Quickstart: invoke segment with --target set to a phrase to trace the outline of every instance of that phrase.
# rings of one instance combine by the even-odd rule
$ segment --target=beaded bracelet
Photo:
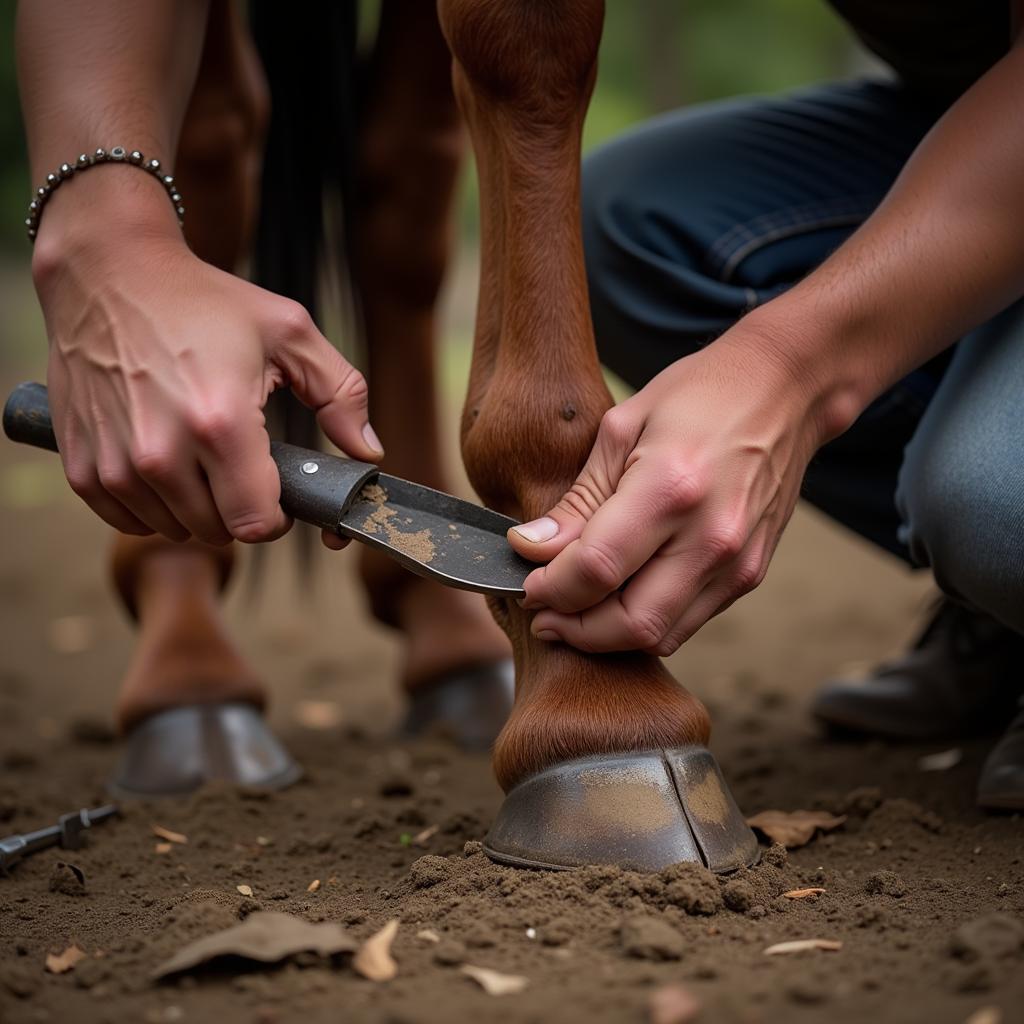
[[[161,162],[157,159],[146,160],[139,150],[129,152],[122,146],[115,146],[108,152],[102,148],[97,148],[92,155],[80,154],[74,164],[63,163],[54,173],[47,175],[46,182],[36,190],[35,196],[29,206],[29,214],[25,221],[29,241],[34,243],[43,209],[50,198],[59,186],[74,175],[102,163],[111,162],[125,162],[139,167],[157,179],[165,188],[178,216],[179,226],[183,226],[185,210],[182,197],[176,187],[173,176],[161,174]]]

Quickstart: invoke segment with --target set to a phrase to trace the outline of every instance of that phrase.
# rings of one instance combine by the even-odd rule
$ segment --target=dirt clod
[[[663,919],[646,914],[625,917],[618,928],[622,950],[626,955],[640,959],[656,961],[677,960],[681,959],[685,950],[685,943],[679,932]]]
[[[864,891],[870,894],[879,894],[897,898],[901,898],[907,894],[908,890],[906,883],[898,874],[890,870],[881,870],[868,875],[864,885]]]
[[[998,960],[1024,955],[1024,921],[1005,913],[998,912],[982,916],[959,926],[954,933],[951,941],[950,950],[953,955],[968,962],[992,959]]]
[[[69,896],[82,896],[86,894],[85,876],[82,870],[76,865],[61,861],[57,861],[54,865],[49,878],[49,891]]]

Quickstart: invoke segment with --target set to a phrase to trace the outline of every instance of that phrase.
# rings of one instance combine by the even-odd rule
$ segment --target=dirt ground
[[[708,703],[715,722],[713,748],[743,810],[821,808],[848,816],[844,826],[787,855],[776,847],[745,876],[717,880],[693,868],[646,877],[603,867],[549,875],[496,867],[477,848],[500,798],[485,757],[462,755],[440,742],[400,743],[389,737],[400,707],[394,683],[400,652],[396,638],[368,620],[347,554],[319,557],[315,581],[300,581],[284,543],[271,551],[261,592],[253,601],[236,585],[229,608],[240,643],[259,667],[273,694],[272,722],[306,768],[304,780],[280,795],[212,789],[187,799],[125,806],[123,818],[98,828],[84,851],[41,853],[0,880],[0,1018],[1,1022],[310,1022],[352,1020],[399,1024],[484,1020],[519,1022],[644,1021],[652,991],[679,982],[701,1003],[701,1022],[1024,1021],[1024,831],[1019,817],[985,817],[972,806],[973,784],[987,744],[971,740],[912,746],[824,740],[807,720],[806,701],[818,681],[895,652],[912,634],[930,585],[806,512],[799,512],[763,588],[710,625],[670,663],[678,676]],[[66,810],[104,801],[103,782],[119,752],[108,718],[132,635],[104,580],[106,530],[67,493],[55,458],[1,444],[0,454],[0,834],[42,826]],[[151,970],[188,940],[235,923],[257,909],[285,911],[313,921],[338,921],[360,941],[397,917],[397,978],[377,984],[356,975],[348,957],[300,956],[280,967],[242,970],[238,964],[154,983]],[[0,385],[40,374],[39,326],[22,273],[0,274],[4,312]],[[490,996],[460,969],[465,963],[527,978],[518,994]],[[773,943],[810,938],[841,941],[841,950],[766,956]],[[59,976],[44,969],[45,958],[75,943],[89,956]],[[952,769],[926,773],[918,758],[955,747],[964,755]],[[153,824],[185,834],[189,841],[159,853]],[[456,389],[465,354],[452,350],[446,377]],[[824,893],[797,901],[780,893],[808,886]],[[85,879],[79,884],[60,861],[74,863]]]

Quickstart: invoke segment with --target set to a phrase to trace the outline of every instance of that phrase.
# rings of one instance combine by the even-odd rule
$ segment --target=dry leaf
[[[272,840],[268,837],[260,835],[256,837],[256,844],[262,847],[266,847],[272,844]]]
[[[320,889],[321,885],[321,881],[319,879],[315,879],[309,883],[306,891],[310,893],[315,893]]]
[[[189,943],[154,971],[153,977],[157,979],[226,957],[234,956],[264,963],[274,963],[298,952],[313,951],[323,956],[353,951],[357,945],[350,935],[337,922],[310,923],[287,913],[258,911],[251,914],[240,924]]]
[[[248,897],[253,897],[254,893],[252,887],[246,884],[236,885],[236,890],[242,895]]]
[[[183,845],[188,843],[188,837],[184,834],[173,831],[157,824],[152,824],[151,829],[152,833],[159,838],[171,843]]]
[[[58,955],[48,954],[45,960],[45,968],[49,973],[62,974],[73,969],[77,963],[89,955],[73,944]]]
[[[431,929],[424,929],[416,933],[416,938],[422,941],[433,943],[438,943],[441,941],[440,936],[437,932]]]
[[[339,704],[333,701],[304,699],[296,703],[293,713],[295,720],[301,725],[309,729],[318,730],[327,730],[336,728],[343,722],[343,713]]]
[[[966,1019],[965,1024],[1002,1024],[1003,1018],[1002,1010],[996,1006],[982,1007],[975,1011]]]
[[[399,927],[399,919],[392,919],[362,945],[353,959],[353,967],[362,976],[373,981],[387,981],[396,976],[398,969],[397,964],[390,953],[390,948]]]
[[[773,945],[764,950],[765,955],[775,955],[795,953],[814,950],[831,951],[839,951],[842,947],[842,942],[837,940],[815,939],[805,939],[784,942]]]
[[[783,893],[782,896],[791,899],[802,899],[823,894],[826,890],[820,887],[808,887],[810,888],[797,889],[791,890]]]
[[[172,844],[168,842],[159,842],[154,845],[154,852],[162,855],[171,852],[172,848]]]
[[[952,748],[938,753],[923,756],[919,758],[917,763],[920,770],[928,772],[949,770],[959,764],[963,755],[961,748]]]
[[[814,837],[816,830],[830,831],[845,823],[846,816],[834,816],[825,812],[801,810],[790,812],[775,810],[765,810],[745,821],[749,826],[758,830],[774,842],[780,843],[789,848],[795,848],[806,845]]]
[[[696,1018],[700,1011],[701,1005],[692,993],[681,984],[666,984],[653,991],[648,1000],[648,1014],[651,1024],[688,1024]]]
[[[529,982],[525,976],[504,974],[495,970],[466,964],[459,968],[461,972],[476,981],[487,994],[494,996],[520,993],[526,988]]]
[[[426,828],[414,836],[412,840],[412,844],[419,846],[425,845],[439,830],[439,825],[435,824]]]

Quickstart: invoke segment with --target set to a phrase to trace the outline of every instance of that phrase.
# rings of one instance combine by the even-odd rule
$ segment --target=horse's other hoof
[[[514,699],[514,667],[511,658],[448,673],[436,680],[411,690],[408,695],[408,709],[399,733],[405,737],[437,735],[448,739],[465,751],[486,751],[490,749],[509,715]]]
[[[510,790],[484,842],[484,851],[495,861],[519,867],[562,869],[594,864],[612,864],[636,871],[658,871],[680,861],[696,862],[720,874],[751,865],[758,859],[758,842],[740,813],[712,755],[703,746],[691,745],[670,749],[589,756],[555,765],[521,781]]]
[[[277,789],[291,784],[301,776],[301,770],[269,729],[260,712],[252,705],[240,703],[212,703],[185,706],[162,711],[143,720],[129,732],[122,758],[108,784],[108,789],[119,798],[148,798],[188,794],[208,782],[219,781],[254,787]]]

